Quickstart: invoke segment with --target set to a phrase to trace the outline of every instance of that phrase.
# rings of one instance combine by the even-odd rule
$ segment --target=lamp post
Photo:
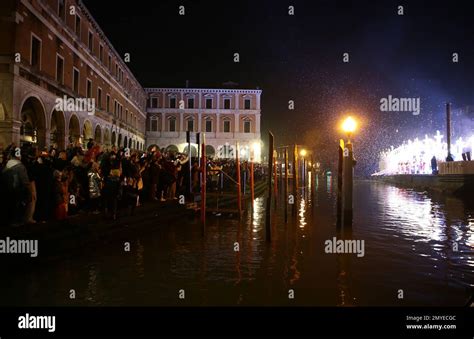
[[[303,160],[302,175],[303,187],[305,187],[306,181],[306,160],[305,156],[307,155],[307,151],[304,149],[303,148],[300,152],[300,156],[301,156]]]
[[[352,225],[353,204],[352,200],[353,196],[353,168],[354,164],[353,151],[353,146],[351,142],[351,136],[355,131],[357,127],[357,122],[353,118],[349,116],[343,121],[342,126],[342,130],[346,133],[347,137],[347,141],[344,148],[343,153],[343,217],[344,225]]]

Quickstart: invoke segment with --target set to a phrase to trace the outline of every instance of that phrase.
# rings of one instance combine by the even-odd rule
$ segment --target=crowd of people
[[[66,150],[51,149],[40,151],[32,145],[26,144],[20,148],[11,144],[2,154],[0,165],[0,208],[6,224],[17,226],[32,223],[42,223],[52,220],[64,220],[70,216],[82,213],[103,214],[108,218],[117,219],[118,215],[125,212],[133,215],[136,207],[147,201],[175,201],[182,195],[188,198],[200,192],[201,168],[197,158],[190,158],[184,154],[155,149],[144,152],[114,147],[104,149],[90,140],[85,149],[78,145],[70,144]],[[216,190],[224,190],[232,187],[236,172],[235,160],[211,159],[207,162],[208,188]],[[244,178],[249,179],[247,163],[242,163],[241,170]],[[259,166],[255,167],[255,179],[263,177],[263,169]],[[189,160],[192,165],[189,171]]]

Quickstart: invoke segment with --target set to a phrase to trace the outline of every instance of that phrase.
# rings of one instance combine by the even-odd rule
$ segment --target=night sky
[[[192,87],[222,87],[223,82],[234,81],[241,87],[262,89],[262,139],[266,142],[268,129],[274,132],[277,145],[296,143],[314,146],[323,166],[334,166],[336,159],[335,153],[339,138],[338,123],[348,112],[361,119],[362,124],[354,139],[355,154],[358,159],[357,174],[368,174],[374,171],[378,152],[385,147],[396,145],[407,139],[444,129],[445,102],[450,100],[455,108],[473,104],[474,75],[474,19],[468,1],[256,1],[131,1],[83,0],[118,52],[131,54],[131,70],[144,87],[184,87],[187,79]],[[380,112],[380,99],[389,95],[396,97],[421,97],[421,113],[416,116],[408,112]],[[288,110],[288,100],[295,100],[295,111]],[[179,5],[185,5],[185,15],[180,17],[178,10]],[[398,5],[404,5],[404,16],[397,15]],[[453,52],[459,53],[459,63],[452,63]],[[290,4],[295,7],[295,16],[287,15]],[[350,63],[343,63],[344,52],[349,53]],[[234,63],[233,54],[240,53],[240,63]]]

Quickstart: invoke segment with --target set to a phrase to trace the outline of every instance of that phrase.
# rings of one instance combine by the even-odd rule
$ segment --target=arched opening
[[[124,138],[124,145],[123,145],[125,148],[128,147],[128,139],[126,135]]]
[[[102,144],[102,131],[100,126],[98,124],[95,129],[95,134],[94,139],[96,143],[101,144]]]
[[[69,142],[74,144],[75,145],[82,143],[80,130],[80,126],[78,117],[74,114],[70,117],[69,124]]]
[[[103,144],[106,146],[110,146],[111,144],[111,139],[110,130],[106,128],[104,131],[104,135]]]
[[[111,140],[111,144],[112,146],[116,146],[116,132],[114,131],[113,130]]]
[[[191,145],[191,157],[197,157],[197,148],[193,145]],[[188,146],[185,146],[184,151],[185,154],[189,155],[189,151]]]
[[[131,150],[132,148],[132,139],[129,139],[128,146]]]
[[[117,146],[120,147],[122,146],[122,134],[120,134],[118,135]]]
[[[179,151],[178,147],[175,145],[170,145],[166,148],[166,152],[174,153],[178,153]]]
[[[234,158],[235,156],[235,147],[227,143],[224,145],[222,145],[218,147],[216,156],[219,158],[230,159]]]
[[[42,103],[38,99],[34,97],[29,97],[24,103],[21,109],[21,117],[20,138],[21,144],[30,143],[36,146],[42,150],[46,145],[46,131],[45,112]]]
[[[84,123],[83,130],[83,137],[84,135],[83,142],[85,146],[91,139],[92,141],[94,137],[92,125],[90,121],[88,120],[87,119]]]
[[[210,145],[206,145],[206,156],[209,157],[214,157],[215,155],[215,151],[214,147]]]
[[[51,118],[50,129],[50,145],[54,147],[59,150],[65,150],[65,118],[63,112],[59,111],[53,110]]]

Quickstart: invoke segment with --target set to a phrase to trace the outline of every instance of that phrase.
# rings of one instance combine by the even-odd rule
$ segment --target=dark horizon
[[[262,89],[262,140],[266,142],[268,129],[274,132],[277,144],[302,143],[316,147],[325,166],[334,165],[335,157],[331,147],[323,147],[336,142],[343,135],[338,132],[338,122],[349,112],[362,119],[362,125],[355,137],[360,175],[375,171],[376,155],[382,148],[398,144],[407,139],[444,129],[445,102],[452,102],[454,109],[474,103],[472,98],[474,62],[474,47],[468,38],[474,34],[474,25],[467,15],[469,4],[422,1],[414,3],[392,1],[380,2],[319,1],[310,3],[302,1],[257,2],[243,1],[221,4],[208,1],[197,3],[186,1],[141,2],[144,6],[117,6],[108,1],[83,0],[118,52],[131,54],[130,68],[143,87],[184,87],[188,79],[191,87],[221,87],[223,82],[233,81],[241,87]],[[406,112],[379,112],[380,99],[389,95],[421,98],[421,113],[416,116]],[[350,63],[342,63],[342,55],[349,52]],[[398,5],[404,5],[404,16],[397,15]],[[453,52],[459,53],[459,63],[452,63]],[[288,100],[294,100],[295,111],[288,110]],[[233,63],[234,52],[240,54],[240,63]],[[185,16],[179,16],[179,5],[185,6]],[[294,16],[287,15],[289,5],[294,6]]]

